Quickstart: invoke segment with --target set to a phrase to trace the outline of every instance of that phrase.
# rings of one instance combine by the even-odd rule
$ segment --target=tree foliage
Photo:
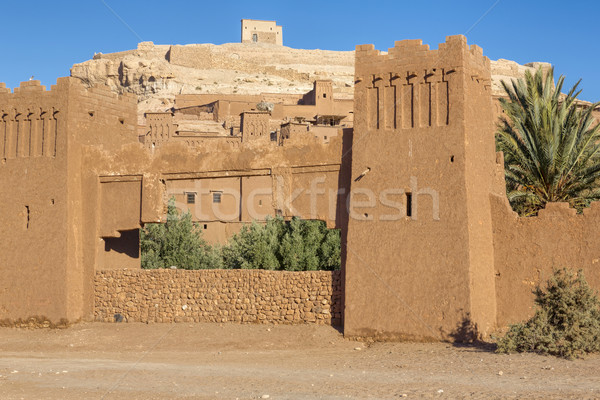
[[[279,247],[279,240],[283,226],[278,220],[268,219],[265,225],[261,225],[256,222],[243,226],[239,233],[235,234],[222,249],[223,263],[226,268],[239,269],[261,269],[276,270],[280,269],[280,263],[277,255],[277,251]]]
[[[511,84],[501,82],[509,99],[499,99],[505,113],[498,127],[497,136],[497,150],[504,152],[505,172],[507,184],[507,194],[512,207],[522,215],[533,215],[548,202],[569,202],[572,207],[579,209],[600,198],[600,190],[598,182],[600,175],[600,126],[593,123],[592,111],[599,103],[582,109],[578,104],[577,97],[582,91],[577,91],[578,81],[565,96],[561,94],[564,82],[564,76],[560,76],[555,87],[552,68],[545,75],[540,67],[533,75],[527,70],[524,79],[513,80]]]
[[[320,221],[302,220],[294,217],[289,223],[279,217],[267,219],[266,223],[262,225],[255,222],[249,225],[245,225],[238,234],[234,235],[222,250],[224,267],[228,268],[261,269],[298,271],[303,270],[335,270],[340,268],[341,259],[340,240],[340,233],[336,230],[329,230],[324,222]]]
[[[600,302],[594,292],[587,283],[581,270],[576,274],[566,269],[556,270],[547,283],[545,290],[539,287],[534,291],[537,308],[533,317],[526,322],[512,325],[507,333],[498,343],[498,352],[533,352],[554,355],[567,358],[581,356],[587,353],[600,352]]]
[[[254,222],[245,225],[223,246],[209,246],[202,237],[202,231],[193,223],[189,212],[180,215],[171,198],[168,205],[167,220],[165,224],[147,224],[141,231],[142,268],[167,268],[174,266],[184,269],[226,268],[237,269],[261,269],[299,271],[304,270],[336,270],[340,268],[341,260],[341,243],[339,230],[327,229],[325,222],[320,221],[303,220],[295,218],[287,222],[280,217],[268,218],[265,224]]]
[[[180,215],[174,203],[174,198],[168,202],[167,221],[163,224],[146,224],[140,233],[141,251],[141,261],[142,267],[147,269],[176,267],[184,269],[198,269],[217,268],[221,267],[221,257],[215,250],[203,240],[201,230],[193,223],[189,212]]]

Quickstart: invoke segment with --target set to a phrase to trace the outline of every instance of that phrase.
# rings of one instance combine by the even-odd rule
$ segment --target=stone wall
[[[223,322],[296,324],[307,323],[340,325],[342,316],[342,285],[340,271],[289,272],[285,271],[245,270],[107,270],[95,272],[95,320],[113,322],[115,314],[120,313],[128,322]]]

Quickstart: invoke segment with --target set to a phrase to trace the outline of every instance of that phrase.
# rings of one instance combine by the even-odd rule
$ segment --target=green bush
[[[340,231],[327,229],[326,225],[323,221],[302,220],[294,217],[289,223],[279,217],[274,218],[268,218],[264,225],[253,222],[252,224],[243,226],[239,233],[233,236],[222,250],[223,258],[223,263],[226,268],[285,270],[291,271],[312,270],[336,270],[341,267]]]
[[[498,352],[502,353],[519,352],[534,352],[542,354],[548,354],[568,358],[579,357],[589,353],[600,352],[600,303],[596,295],[587,283],[581,270],[576,274],[566,269],[555,270],[545,289],[538,287],[534,292],[535,296],[536,310],[534,316],[526,322],[512,325],[506,335],[498,341]]]
[[[267,219],[265,224],[253,223],[244,225],[239,232],[233,236],[225,246],[211,246],[202,239],[202,231],[193,223],[189,212],[180,214],[171,198],[168,205],[167,220],[165,224],[148,224],[140,231],[142,268],[147,269],[177,267],[183,269],[198,269],[219,268],[285,270],[293,271],[310,270],[339,270],[341,262],[341,243],[339,231],[327,229],[326,224],[321,221],[303,220],[295,218],[288,222],[279,217]]]
[[[167,221],[163,224],[146,224],[140,233],[141,255],[141,266],[146,269],[167,268],[174,266],[183,269],[197,269],[220,268],[222,264],[222,260],[217,250],[206,243],[202,238],[202,232],[192,221],[190,212],[180,214],[174,204],[174,199],[170,199],[168,206]]]
[[[261,225],[255,222],[243,226],[239,233],[235,234],[222,249],[223,264],[225,268],[240,269],[261,269],[276,270],[280,269],[280,264],[277,255],[277,250],[279,246],[279,239],[283,226],[278,219],[268,219],[265,225]]]

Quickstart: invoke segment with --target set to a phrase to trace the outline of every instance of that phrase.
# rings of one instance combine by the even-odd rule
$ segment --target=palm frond
[[[545,72],[540,68],[533,74],[527,70],[522,79],[513,80],[509,83],[501,82],[508,98],[499,100],[505,114],[497,125],[496,140],[497,149],[504,152],[505,170],[508,198],[514,208],[522,210],[522,215],[534,214],[548,202],[555,201],[568,201],[577,207],[589,204],[590,201],[600,198],[600,124],[594,125],[592,110],[600,104],[596,103],[585,109],[580,109],[577,98],[581,92],[579,80],[565,95],[561,94],[565,80],[564,76],[560,76],[554,85],[554,72],[552,68]]]

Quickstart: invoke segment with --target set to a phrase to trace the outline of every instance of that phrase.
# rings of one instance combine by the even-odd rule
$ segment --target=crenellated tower
[[[352,186],[347,241],[344,332],[350,336],[366,336],[386,338],[429,337],[438,339],[464,335],[464,326],[486,335],[495,324],[495,307],[492,230],[489,198],[496,169],[492,114],[490,63],[478,46],[468,46],[464,36],[451,36],[434,51],[419,40],[398,41],[387,53],[378,52],[372,45],[357,45],[355,67],[355,117],[352,156]]]
[[[81,190],[85,172],[82,161],[83,149],[86,145],[101,146],[104,151],[115,151],[125,144],[137,145],[137,103],[134,95],[117,96],[107,87],[85,88],[76,78],[59,78],[49,91],[37,81],[22,82],[13,92],[0,83],[0,204],[0,273],[5,283],[0,290],[0,320],[36,317],[58,322],[62,319],[74,321],[91,315],[93,304],[93,283],[94,265],[90,249],[95,252],[96,226],[84,215],[96,215],[97,189]],[[98,183],[98,176],[92,175],[93,184],[86,186],[93,189]],[[110,212],[115,215],[115,206]]]

